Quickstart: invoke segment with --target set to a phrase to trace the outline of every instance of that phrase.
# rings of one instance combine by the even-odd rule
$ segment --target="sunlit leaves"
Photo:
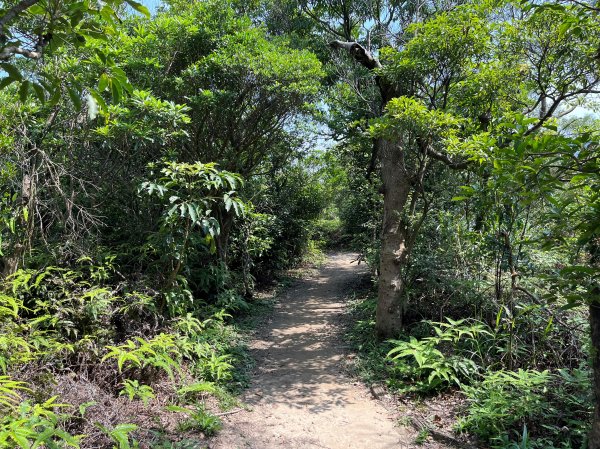
[[[199,162],[193,163],[181,163],[170,161],[165,161],[158,165],[152,165],[151,169],[158,171],[156,180],[143,182],[139,191],[160,198],[164,208],[160,231],[153,236],[153,240],[164,247],[165,254],[181,262],[187,257],[188,241],[192,239],[206,246],[212,254],[216,252],[216,238],[221,232],[217,215],[220,209],[238,216],[244,212],[244,203],[236,196],[236,191],[243,182],[239,175],[218,169],[215,163],[203,164]]]
[[[19,84],[18,91],[20,99],[23,103],[33,93],[39,102],[49,101],[53,104],[57,103],[63,93],[61,76],[44,72],[44,64],[36,67],[22,64],[23,58],[10,55],[11,48],[20,48],[18,53],[38,59],[44,54],[51,55],[58,54],[66,49],[80,49],[91,42],[99,40],[106,40],[108,35],[114,35],[121,22],[117,11],[121,10],[124,4],[128,4],[134,10],[148,17],[150,13],[146,7],[134,0],[108,0],[98,5],[85,1],[67,0],[50,4],[38,2],[23,11],[4,27],[4,34],[13,40],[0,46],[0,50],[6,52],[0,73],[5,75],[0,80],[0,90],[15,82]],[[114,102],[118,102],[131,88],[123,71],[105,59],[104,64],[109,63],[110,70],[107,78],[109,91]],[[76,107],[81,108],[80,94],[74,94],[74,89],[81,91],[83,86],[67,86],[69,96]],[[91,101],[95,101],[103,109],[102,104],[92,97]]]
[[[24,383],[19,381],[16,381],[7,376],[2,375],[4,376],[0,376],[0,407],[5,409],[14,407],[20,401],[21,397],[21,393],[27,390]]]
[[[99,428],[114,441],[119,449],[131,449],[137,447],[137,445],[133,443],[130,443],[130,434],[138,429],[138,426],[134,424],[124,423],[118,424],[111,428],[103,426],[99,423],[96,423],[97,427]]]
[[[422,102],[413,98],[403,97],[393,99],[388,103],[384,117],[377,121],[374,121],[370,130],[371,134],[376,137],[384,137],[390,139],[396,139],[410,135],[413,136],[420,136],[426,139],[433,139],[442,140],[454,136],[458,130],[461,123],[460,119],[453,116],[440,110],[430,109]]]
[[[174,335],[162,333],[149,340],[138,337],[128,340],[122,345],[114,346],[110,345],[106,347],[107,352],[101,361],[112,360],[116,360],[119,371],[138,369],[142,369],[148,366],[163,369],[172,379],[175,371],[181,371],[180,363],[176,360],[178,353]]]

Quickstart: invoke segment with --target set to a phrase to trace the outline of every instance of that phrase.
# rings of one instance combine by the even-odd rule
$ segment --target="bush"
[[[590,380],[588,370],[577,369],[571,372],[561,370],[556,373],[535,370],[499,371],[487,374],[483,380],[471,386],[463,385],[462,389],[469,402],[467,413],[456,425],[458,431],[467,431],[490,443],[496,442],[496,447],[510,447],[512,436],[519,438],[525,426],[528,430],[528,437],[532,448],[577,448],[584,447],[589,420],[591,416]]]
[[[3,404],[0,395],[0,412],[5,415],[0,419],[0,449],[14,448],[29,449],[35,447],[45,447],[54,449],[79,448],[79,443],[82,437],[72,435],[61,428],[62,421],[67,417],[56,412],[60,407],[65,407],[65,404],[58,404],[55,396],[41,404],[32,403],[28,401],[23,401],[17,404],[7,403]],[[11,385],[5,377],[3,385],[13,389],[11,398],[19,397],[18,391],[22,387]]]
[[[492,334],[485,324],[475,321],[469,322],[465,320],[454,321],[448,318],[446,323],[438,323],[426,322],[436,334],[419,340],[411,335],[408,341],[398,340],[389,340],[395,346],[388,352],[387,356],[396,366],[403,365],[398,372],[415,383],[412,389],[419,391],[428,391],[446,387],[452,384],[461,385],[461,380],[471,378],[479,372],[480,366],[472,359],[481,359],[477,351],[472,349],[478,346],[478,338]]]

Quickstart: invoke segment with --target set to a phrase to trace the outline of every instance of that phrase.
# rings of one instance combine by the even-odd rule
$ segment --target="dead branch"
[[[337,49],[342,49],[347,50],[354,59],[359,63],[365,67],[370,70],[378,69],[382,67],[380,62],[364,47],[360,44],[356,42],[346,42],[338,40],[330,41],[330,47]]]
[[[39,51],[28,50],[21,47],[11,45],[3,48],[0,52],[0,60],[4,61],[9,59],[15,55],[21,55],[31,59],[39,59],[42,57],[42,53]]]

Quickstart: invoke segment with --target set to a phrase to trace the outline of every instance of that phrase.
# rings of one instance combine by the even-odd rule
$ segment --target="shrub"
[[[580,448],[585,444],[587,429],[591,414],[590,382],[588,370],[577,369],[570,372],[562,369],[556,373],[535,370],[499,371],[487,374],[483,380],[471,386],[463,385],[462,389],[469,402],[466,414],[457,424],[457,430],[469,432],[488,442],[495,442],[497,448],[512,447],[511,437],[522,438],[522,430],[526,425],[529,443],[532,448]]]
[[[448,323],[440,323],[426,322],[436,335],[419,339],[411,336],[408,341],[398,340],[389,340],[395,346],[388,352],[387,357],[399,368],[398,372],[415,382],[414,390],[427,391],[449,386],[451,384],[461,385],[461,380],[470,378],[479,372],[480,368],[473,358],[477,358],[478,353],[471,348],[477,345],[478,336],[492,335],[485,324],[476,321],[470,322],[463,320],[455,321],[447,318]]]
[[[65,417],[54,410],[67,406],[56,402],[57,397],[53,397],[41,404],[35,404],[24,400],[14,407],[4,408],[4,415],[0,420],[0,448],[5,449],[14,448],[29,449],[37,447],[45,447],[52,449],[79,448],[80,436],[74,436],[62,429],[60,424]]]

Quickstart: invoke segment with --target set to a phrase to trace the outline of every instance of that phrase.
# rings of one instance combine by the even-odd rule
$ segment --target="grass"
[[[369,289],[355,292],[355,298],[350,300],[351,327],[346,334],[345,338],[357,355],[354,366],[354,373],[367,384],[386,383],[390,376],[390,365],[385,356],[392,346],[378,340],[375,333],[375,316],[376,298]]]
[[[250,307],[245,314],[236,318],[232,325],[235,330],[235,342],[229,349],[228,353],[232,355],[234,360],[233,365],[232,380],[228,385],[227,390],[232,396],[236,396],[249,386],[251,373],[256,363],[250,354],[249,345],[256,329],[263,325],[267,318],[272,314],[277,296],[283,287],[279,284],[275,291],[265,297],[250,302]],[[228,409],[238,405],[237,401],[223,397],[221,400],[221,405],[223,409]]]

